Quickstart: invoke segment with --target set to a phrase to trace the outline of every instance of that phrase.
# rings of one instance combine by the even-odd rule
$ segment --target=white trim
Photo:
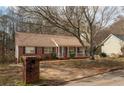
[[[58,47],[55,47],[55,51],[57,58],[58,56],[58,51],[57,53],[58,49],[57,51]]]
[[[100,43],[103,44],[112,36],[116,37],[117,38],[122,41],[122,40],[115,35],[113,34],[111,34]]]
[[[35,51],[36,47],[25,47],[25,54],[35,54],[36,50]],[[32,50],[33,50],[33,51],[32,52]]]
[[[76,58],[77,56],[77,47],[75,47],[76,49],[75,53],[76,51],[75,56]]]
[[[83,57],[85,54],[85,49],[83,47]]]
[[[60,57],[60,47],[57,47],[58,54],[57,52],[57,55],[59,59]]]
[[[108,37],[103,40],[101,44],[105,43],[105,41],[107,41],[113,34],[110,34]],[[115,36],[116,35],[114,35],[114,36]]]
[[[60,48],[62,49],[62,59],[64,57],[63,52],[64,54],[64,47]]]
[[[53,47],[44,47],[44,54],[48,54],[52,53],[53,49]]]
[[[18,61],[19,55],[19,49],[17,44],[15,47],[15,56],[17,59]]]
[[[69,55],[69,47],[67,47],[67,57],[71,57]]]
[[[79,49],[79,51],[77,51],[78,56],[84,56],[85,54],[85,49],[82,47],[78,47]],[[81,49],[81,50],[80,51],[80,49]]]
[[[51,39],[56,46],[59,47],[56,41],[52,38],[53,39]]]

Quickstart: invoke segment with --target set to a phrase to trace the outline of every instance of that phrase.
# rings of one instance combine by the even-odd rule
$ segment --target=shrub
[[[107,57],[106,53],[101,53],[100,56],[103,57]]]
[[[24,63],[24,60],[22,56],[19,58],[19,63]]]
[[[74,58],[75,56],[75,52],[71,51],[70,50],[70,54],[69,52],[71,58]]]
[[[0,63],[14,63],[15,61],[15,56],[12,54],[7,54],[3,56],[0,56]]]
[[[56,53],[51,53],[51,58],[53,59],[57,59]]]

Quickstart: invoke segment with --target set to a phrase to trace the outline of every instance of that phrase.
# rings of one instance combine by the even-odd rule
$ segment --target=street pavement
[[[76,81],[70,82],[67,84],[65,85],[68,86],[124,86],[124,69],[120,70],[118,70],[106,73],[99,75],[98,75],[91,77],[83,79],[78,80]]]

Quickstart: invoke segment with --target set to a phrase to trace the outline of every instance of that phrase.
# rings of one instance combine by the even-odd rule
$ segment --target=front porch
[[[71,53],[73,53],[74,57],[74,58],[83,57],[85,56],[85,49],[81,47],[67,47],[63,46],[65,47],[57,47],[56,49],[57,53],[56,51],[57,55],[57,57],[60,58],[70,58],[71,57]]]
[[[49,59],[53,59],[57,58],[60,59],[75,58],[82,58],[86,57],[86,52],[85,48],[72,46],[67,46],[69,47],[65,46],[50,47],[25,47],[20,46],[15,48],[17,49],[16,52],[17,56],[16,57],[18,61],[20,57],[23,56],[40,56],[42,60],[43,58],[43,60],[46,59],[44,60]]]

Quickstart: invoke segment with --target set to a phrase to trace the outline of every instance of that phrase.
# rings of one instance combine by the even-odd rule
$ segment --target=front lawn
[[[0,64],[0,86],[9,85],[16,85],[16,83],[22,81],[22,66],[19,66],[15,64]]]
[[[103,73],[109,71],[114,68],[124,68],[124,58],[115,58],[117,59],[109,58],[105,58],[103,59],[92,61],[88,59],[83,59],[79,60],[79,59],[70,60],[62,61],[64,60],[59,60],[50,62],[50,61],[41,62],[40,67],[40,81],[34,84],[30,84],[33,85],[63,85],[71,81],[73,81],[81,79],[85,77],[91,76],[96,74]],[[25,85],[22,82],[22,65],[12,64],[3,64],[5,65],[0,64],[0,85]]]
[[[48,62],[48,63],[46,62],[41,64],[40,69],[41,81],[44,81],[43,82],[43,83],[41,82],[41,86],[42,85],[54,85],[54,80],[60,80],[62,81],[58,82],[58,86],[60,84],[62,84],[72,81],[84,78],[85,77],[86,77],[109,71],[113,69],[122,68],[124,68],[124,58],[113,59],[111,58],[106,58],[102,59],[93,61],[87,59],[81,60],[70,60],[63,62],[65,61]],[[49,80],[53,80],[52,84],[50,83],[52,82],[48,82],[44,84],[45,80],[46,81]],[[57,85],[56,81],[55,84],[56,85]],[[43,78],[43,80],[41,79]]]

